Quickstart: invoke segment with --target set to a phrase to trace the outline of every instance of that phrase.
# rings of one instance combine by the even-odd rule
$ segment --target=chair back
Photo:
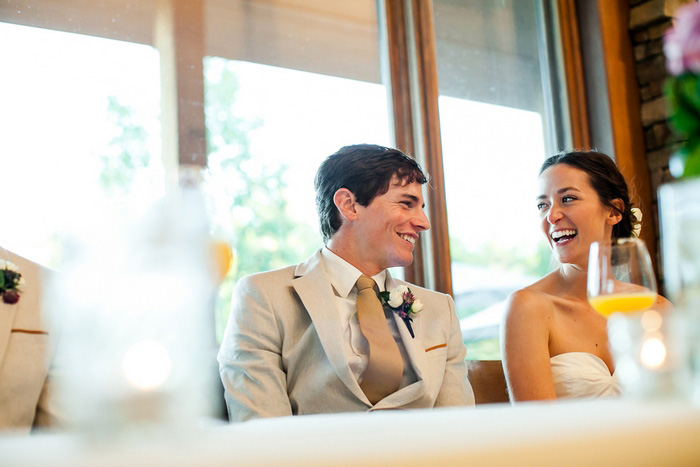
[[[468,378],[474,392],[476,404],[501,403],[505,403],[509,402],[509,397],[503,368],[500,360],[467,360],[468,370]]]

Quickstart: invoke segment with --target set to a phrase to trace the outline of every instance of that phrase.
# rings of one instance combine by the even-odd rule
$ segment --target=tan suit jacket
[[[373,406],[362,391],[344,355],[340,322],[334,295],[318,251],[304,263],[279,270],[246,276],[237,283],[234,293],[231,313],[218,359],[229,414],[231,421],[243,421],[254,418],[292,415],[469,405],[474,404],[474,396],[467,378],[467,370],[464,360],[466,352],[451,296],[410,285],[411,291],[424,303],[424,309],[413,318],[414,339],[403,322],[396,314],[395,319],[409,358],[418,380],[386,397]],[[387,290],[406,283],[392,278],[387,272]]]
[[[48,407],[50,388],[48,373],[48,357],[51,352],[47,328],[41,317],[41,280],[47,270],[37,264],[15,254],[0,249],[0,258],[13,262],[18,268],[25,282],[18,302],[12,305],[6,304],[0,299],[0,430],[7,429],[28,432],[34,426],[49,426],[53,420]]]

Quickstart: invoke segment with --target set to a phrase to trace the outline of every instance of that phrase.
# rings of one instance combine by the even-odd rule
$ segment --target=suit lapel
[[[420,320],[419,316],[414,317],[412,324],[414,331],[415,338],[413,338],[408,330],[406,325],[402,319],[394,312],[394,317],[405,348],[408,356],[416,374],[418,380],[423,379],[424,371],[426,363],[425,349],[423,347],[419,332],[420,330]]]
[[[321,261],[320,250],[305,263],[301,264],[297,269],[296,274],[300,276],[292,280],[292,285],[303,303],[313,322],[324,350],[338,376],[355,396],[368,403],[366,396],[362,391],[349,366],[344,354],[342,342],[342,331],[337,314],[333,291]]]
[[[415,337],[412,337],[404,321],[395,313],[393,313],[394,318],[409,359],[417,378],[416,382],[405,387],[381,401],[378,406],[405,405],[421,397],[425,392],[426,388],[424,380],[426,365],[426,357],[421,338],[421,317],[420,313],[414,317],[411,324],[413,328]],[[401,284],[393,279],[387,270],[387,275],[386,286],[389,291]]]

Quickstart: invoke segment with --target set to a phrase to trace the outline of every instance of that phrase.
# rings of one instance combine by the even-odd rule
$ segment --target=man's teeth
[[[414,237],[407,235],[399,234],[400,237],[405,240],[409,242],[414,245],[416,240]]]
[[[561,230],[559,231],[554,232],[551,234],[551,238],[556,241],[563,237],[567,236],[572,236],[576,235],[577,231],[575,230]]]

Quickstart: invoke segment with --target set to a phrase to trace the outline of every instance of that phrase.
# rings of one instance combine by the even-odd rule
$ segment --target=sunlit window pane
[[[44,264],[53,265],[60,259],[61,249],[58,235],[84,222],[84,215],[109,199],[112,206],[129,195],[138,195],[144,200],[157,196],[163,189],[162,165],[160,161],[159,84],[158,54],[152,47],[64,32],[0,23],[0,63],[4,64],[0,80],[0,153],[3,181],[0,185],[0,195],[3,200],[3,227],[0,231],[0,245]]]
[[[539,52],[537,2],[524,0],[500,2],[478,0],[460,1],[437,0],[435,6],[440,94],[439,103],[451,252],[454,296],[470,359],[499,358],[498,340],[499,324],[508,294],[531,283],[548,270],[549,254],[541,237],[534,200],[538,168],[548,151],[545,136],[546,119]]]
[[[217,20],[230,22],[231,27],[220,29],[233,35],[222,42],[221,56],[207,58],[204,63],[207,133],[211,182],[220,188],[219,204],[225,205],[215,227],[231,239],[234,259],[230,275],[221,288],[218,323],[220,333],[226,321],[232,286],[243,275],[299,263],[323,245],[315,207],[313,181],[317,168],[324,159],[344,145],[360,143],[393,144],[389,129],[387,91],[381,81],[375,2],[363,0],[356,2],[320,2],[305,6],[297,2],[278,2],[274,4],[231,2],[226,16]],[[237,24],[246,24],[249,36],[236,36]]]

